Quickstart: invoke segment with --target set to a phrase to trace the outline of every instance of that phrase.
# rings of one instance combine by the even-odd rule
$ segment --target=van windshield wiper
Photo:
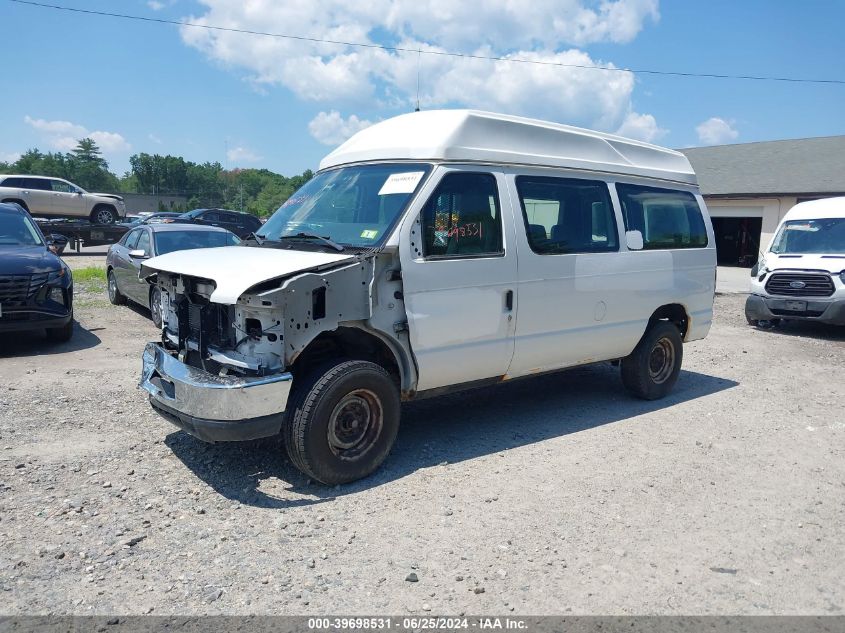
[[[243,241],[254,241],[259,245],[257,246],[262,246],[266,238],[263,237],[254,232],[250,232],[248,235],[243,238]]]
[[[278,241],[289,239],[312,239],[317,240],[338,251],[339,252],[345,250],[344,246],[327,237],[319,235],[315,233],[301,231],[295,234],[280,236]]]

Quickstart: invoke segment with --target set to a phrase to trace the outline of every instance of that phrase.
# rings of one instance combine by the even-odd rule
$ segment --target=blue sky
[[[671,147],[845,134],[845,86],[670,77],[468,60],[317,44],[61,12],[0,1],[0,51],[7,64],[4,97],[0,102],[0,159],[9,159],[29,148],[66,149],[77,136],[90,135],[99,141],[114,170],[122,173],[132,152],[169,153],[197,161],[216,160],[229,167],[265,167],[289,175],[314,167],[333,145],[364,125],[413,109],[418,67],[422,107],[473,107],[530,116],[621,133]],[[340,0],[317,2],[259,0],[55,0],[67,6],[346,41],[398,44],[412,48],[537,59],[543,61],[678,71],[843,79],[845,3],[837,0],[795,3],[778,1],[534,0],[513,12],[514,3],[503,0],[451,2],[444,0],[369,0],[364,7]]]

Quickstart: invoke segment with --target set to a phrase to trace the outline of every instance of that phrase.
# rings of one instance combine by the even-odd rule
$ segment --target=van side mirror
[[[626,243],[629,250],[643,250],[644,244],[642,233],[638,230],[633,230],[625,232]]]

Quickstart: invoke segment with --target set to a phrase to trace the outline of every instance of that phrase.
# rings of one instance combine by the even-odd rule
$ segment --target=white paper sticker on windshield
[[[420,171],[416,172],[408,172],[395,174],[391,174],[387,179],[378,193],[378,196],[394,194],[403,194],[412,193],[423,176],[425,172]]]

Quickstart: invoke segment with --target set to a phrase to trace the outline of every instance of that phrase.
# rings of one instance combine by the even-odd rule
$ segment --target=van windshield
[[[828,218],[824,219],[787,221],[781,228],[771,248],[771,252],[777,254],[845,254],[845,218]]]
[[[380,244],[393,227],[413,195],[420,187],[430,169],[429,165],[404,163],[352,166],[319,173],[289,198],[257,232],[258,237],[270,241],[314,235],[327,238],[341,245],[369,248]]]

